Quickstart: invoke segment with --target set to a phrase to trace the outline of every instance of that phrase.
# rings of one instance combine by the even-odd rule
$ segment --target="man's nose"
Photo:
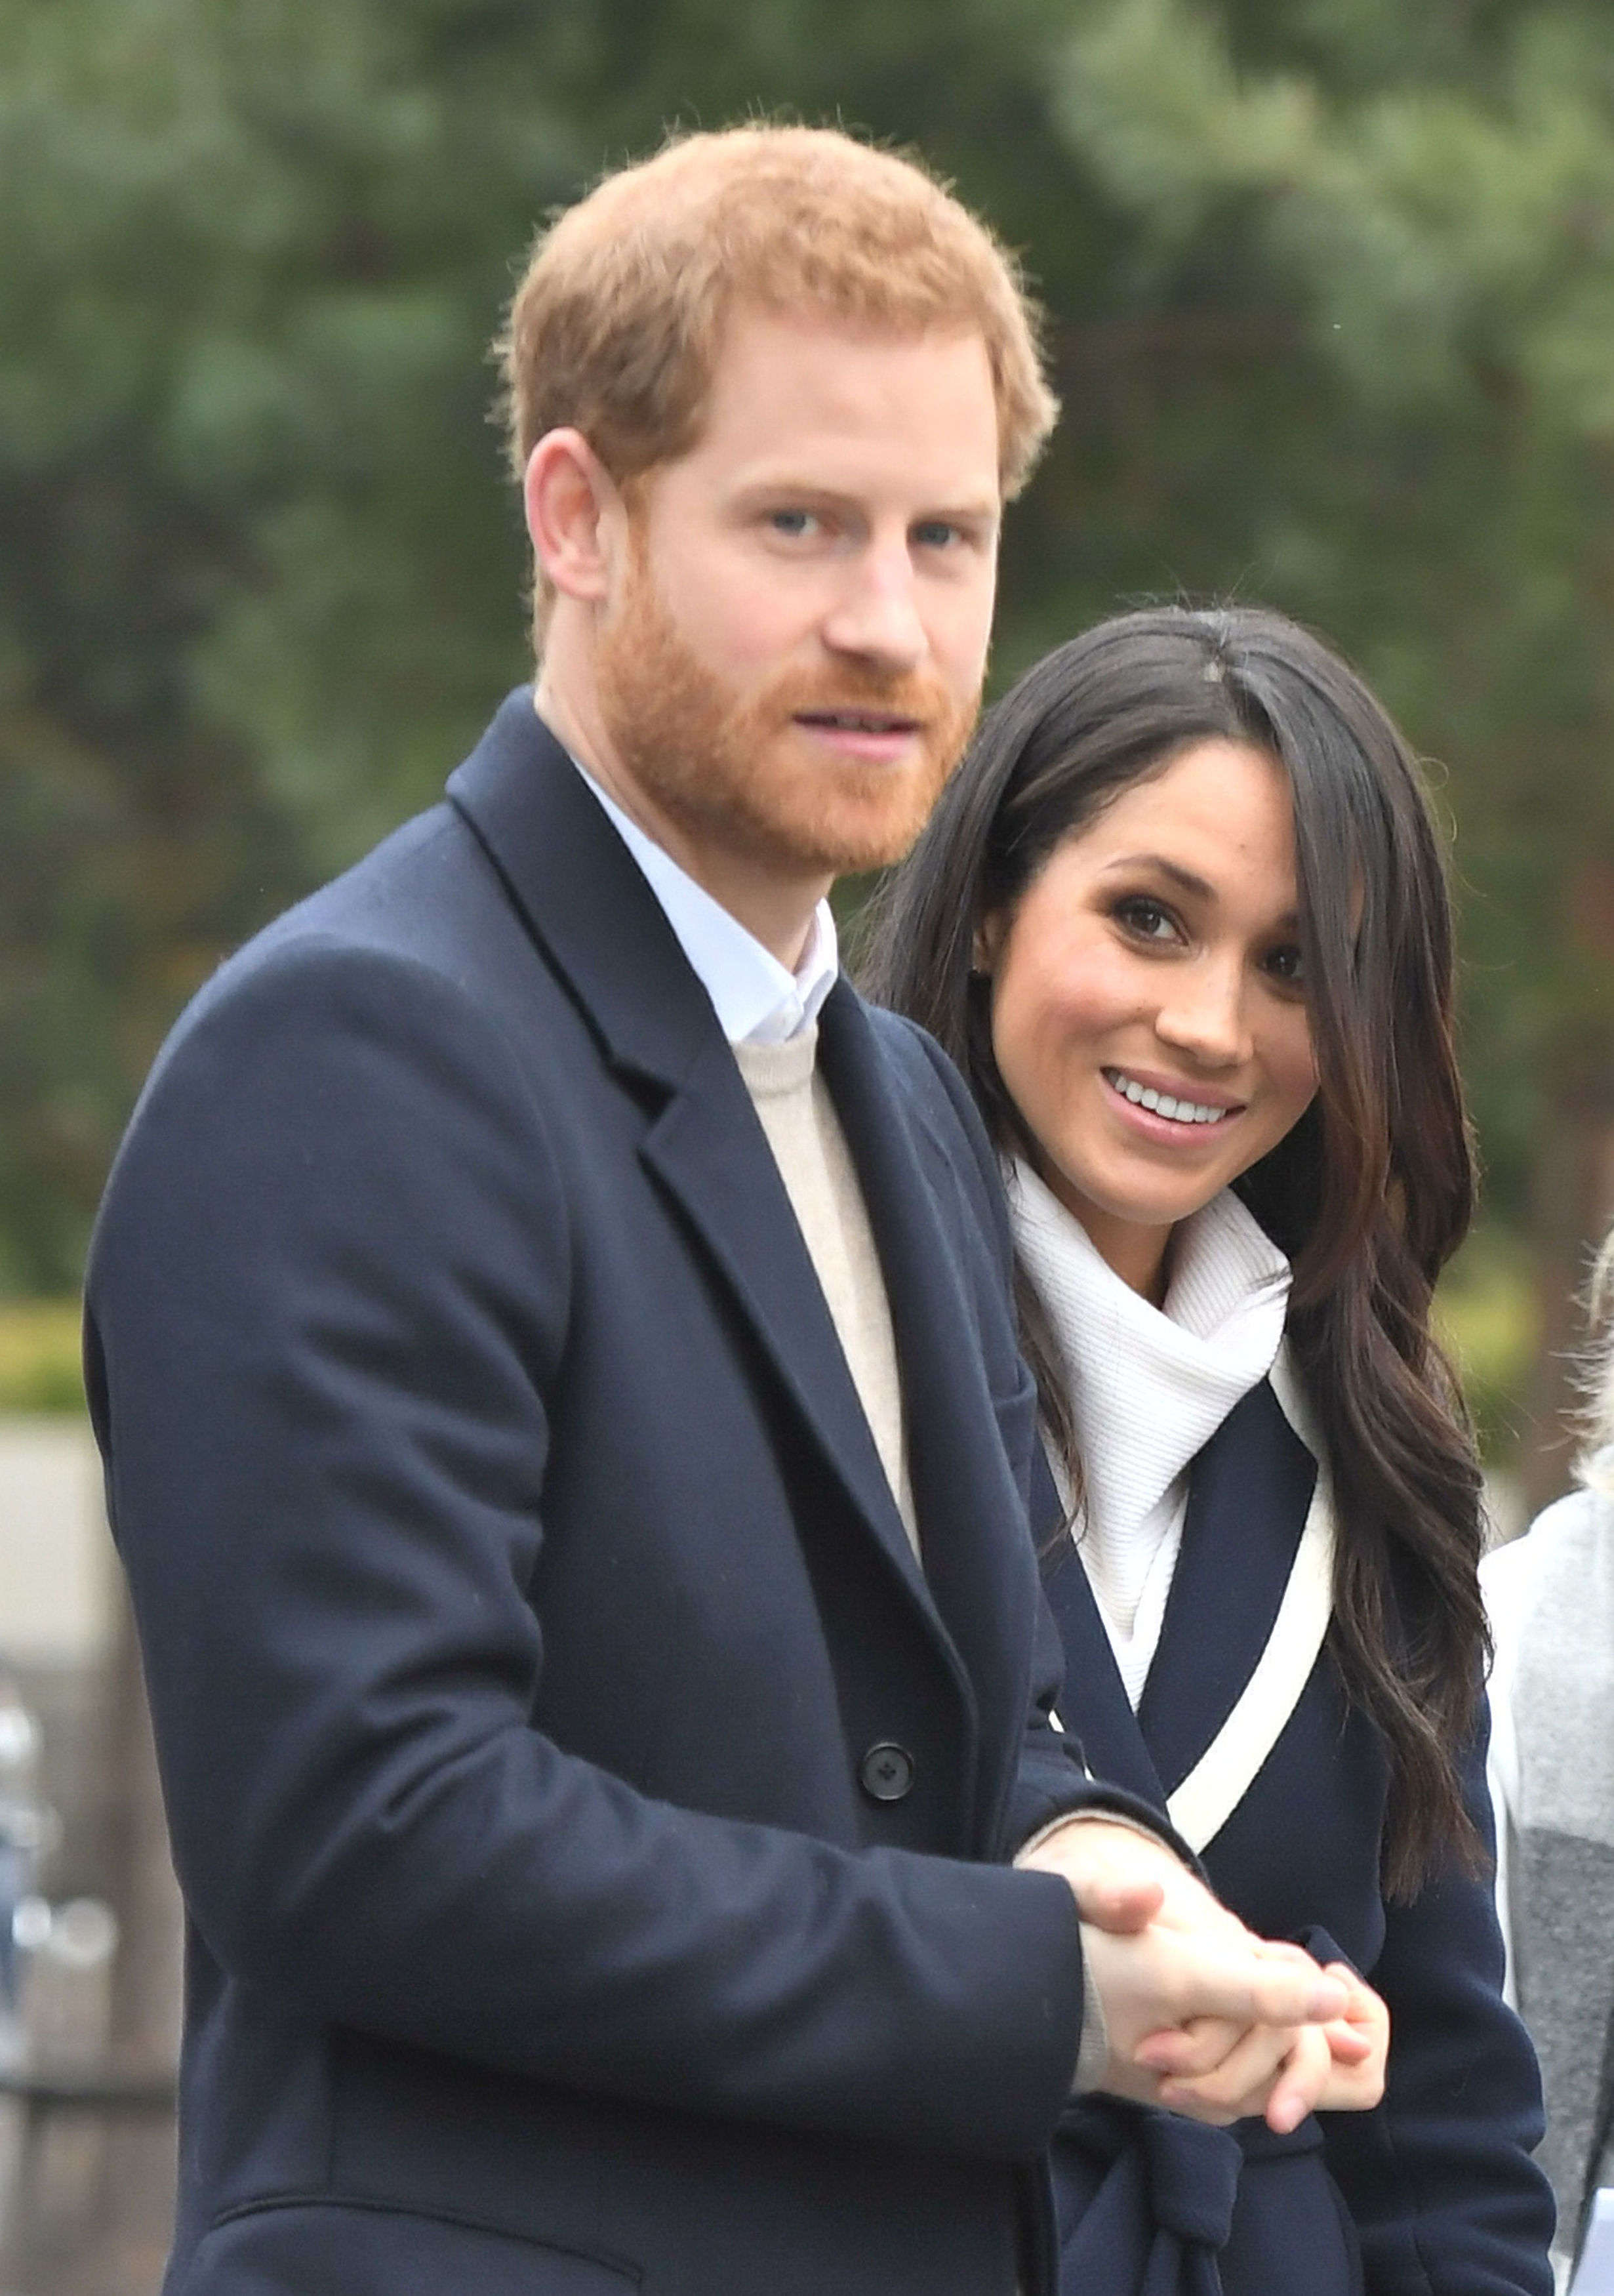
[[[929,639],[918,606],[914,568],[905,544],[899,549],[870,547],[848,568],[845,584],[823,624],[823,642],[834,652],[853,654],[892,670],[905,671],[918,667],[929,651]]]

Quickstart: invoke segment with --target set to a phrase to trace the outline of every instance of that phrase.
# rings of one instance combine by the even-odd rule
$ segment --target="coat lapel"
[[[1041,1593],[1021,1496],[1006,1450],[981,1436],[995,1425],[993,1398],[978,1331],[979,1316],[958,1263],[956,1242],[938,1214],[936,1182],[960,1150],[932,1135],[922,1109],[903,1095],[868,1010],[843,982],[828,998],[821,1021],[821,1054],[825,1074],[862,1185],[882,1262],[902,1376],[910,1465],[929,1587],[974,1691],[983,1760],[977,1808],[990,1812],[1006,1791],[1023,1735]]]
[[[1069,1733],[1076,1736],[1087,1767],[1108,1782],[1122,1786],[1164,1811],[1167,1794],[1128,1698],[1077,1547],[1066,1537],[1045,1563],[1044,1584],[1059,1629],[1065,1659],[1065,1685],[1059,1709]]]
[[[850,1499],[943,1648],[955,1677],[968,1689],[911,1549],[815,1271],[764,1133],[708,997],[637,866],[559,743],[535,713],[529,688],[508,697],[479,747],[449,781],[449,799],[474,830],[599,1041],[604,1059],[638,1087],[648,1114],[640,1155],[702,1244]]]
[[[1269,1382],[1264,1381],[1241,1400],[1194,1461],[1191,1495],[1181,1549],[1166,1609],[1161,1636],[1139,1704],[1138,1719],[1159,1779],[1174,1792],[1210,1744],[1243,1690],[1267,1644],[1290,1578],[1315,1483],[1316,1462],[1284,1416]]]
[[[714,1021],[711,1043],[648,1132],[641,1152],[700,1236],[852,1500],[909,1589],[930,1609],[928,1595],[817,1278],[764,1134],[733,1058]]]

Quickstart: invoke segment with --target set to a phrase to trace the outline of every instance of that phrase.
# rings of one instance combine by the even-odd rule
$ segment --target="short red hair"
[[[651,159],[609,176],[540,234],[496,348],[504,370],[512,463],[519,476],[539,437],[561,425],[580,430],[619,486],[690,450],[700,432],[726,312],[738,301],[791,313],[815,307],[844,321],[903,332],[979,332],[988,354],[997,406],[1000,476],[1006,498],[1025,484],[1058,414],[1040,359],[1038,316],[1012,253],[921,165],[827,128],[757,125],[676,139]]]

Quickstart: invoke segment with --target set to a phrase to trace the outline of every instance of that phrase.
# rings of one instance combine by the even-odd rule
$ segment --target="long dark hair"
[[[1301,1121],[1234,1185],[1294,1268],[1287,1331],[1328,1451],[1339,1513],[1332,1644],[1347,1688],[1380,1731],[1392,1771],[1384,1881],[1394,1897],[1413,1895],[1443,1849],[1475,1867],[1480,1846],[1462,1800],[1455,1754],[1476,1722],[1487,1638],[1475,1570],[1482,1546],[1479,1475],[1455,1382],[1429,1329],[1431,1290],[1472,1213],[1473,1163],[1452,1044],[1452,924],[1440,845],[1416,767],[1397,730],[1358,678],[1313,636],[1265,610],[1147,610],[1107,621],[1041,660],[989,713],[916,849],[875,898],[862,972],[868,993],[928,1027],[964,1073],[1000,1153],[1030,1145],[992,1054],[990,984],[973,966],[978,926],[1013,909],[1057,844],[1193,742],[1218,738],[1252,744],[1281,763],[1292,789],[1303,956],[1320,1089]],[[1080,1463],[1053,1333],[1022,1269],[1016,1272],[1023,1340],[1052,1440],[1080,1489]]]

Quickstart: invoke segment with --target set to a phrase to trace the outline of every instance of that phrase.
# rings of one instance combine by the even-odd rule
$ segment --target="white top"
[[[1079,1224],[1028,1164],[1016,1160],[1009,1189],[1016,1241],[1025,1268],[1048,1314],[1067,1376],[1086,1488],[1074,1529],[1128,1697],[1136,1708],[1159,1637],[1187,1509],[1189,1464],[1239,1400],[1271,1372],[1282,1337],[1290,1276],[1290,1265],[1241,1201],[1227,1190],[1178,1226],[1174,1240],[1172,1278],[1163,1308],[1157,1308],[1110,1269]]]
[[[1614,2189],[1603,2189],[1596,2194],[1584,2246],[1573,2282],[1572,2296],[1609,2296],[1614,2290]]]
[[[1493,1660],[1487,1681],[1490,1728],[1487,1756],[1487,1780],[1493,1805],[1496,1846],[1495,1877],[1495,1906],[1506,1956],[1504,1997],[1511,2007],[1518,2007],[1510,1902],[1510,1834],[1519,1809],[1519,1751],[1514,1719],[1514,1700],[1521,1620],[1534,1554],[1521,1537],[1486,1555],[1479,1567],[1479,1578],[1493,1640]]]
[[[829,902],[820,901],[800,958],[793,973],[692,877],[611,799],[589,771],[574,756],[572,762],[639,866],[695,973],[706,989],[728,1042],[771,1045],[787,1042],[813,1023],[839,974],[838,938]]]

